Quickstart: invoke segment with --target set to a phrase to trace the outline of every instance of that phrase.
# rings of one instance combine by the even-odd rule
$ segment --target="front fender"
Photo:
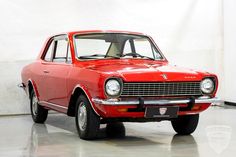
[[[88,99],[91,105],[91,106],[96,114],[99,116],[100,116],[100,114],[99,110],[94,103],[93,103],[91,94],[90,93],[86,87],[80,84],[77,84],[74,88],[72,92],[72,94],[73,96],[76,90],[76,89],[80,88],[78,89],[81,89]]]

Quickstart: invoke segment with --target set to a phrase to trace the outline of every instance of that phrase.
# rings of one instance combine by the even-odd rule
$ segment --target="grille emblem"
[[[159,111],[161,115],[164,115],[166,113],[167,109],[167,108],[162,107],[164,108],[159,108]]]
[[[163,79],[167,80],[165,79],[167,79],[167,75],[165,74],[160,75],[164,78]]]

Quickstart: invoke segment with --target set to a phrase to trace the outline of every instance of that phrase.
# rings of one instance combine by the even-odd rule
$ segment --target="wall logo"
[[[167,109],[168,108],[161,107],[163,108],[159,108],[159,111],[161,115],[164,115],[166,113]]]

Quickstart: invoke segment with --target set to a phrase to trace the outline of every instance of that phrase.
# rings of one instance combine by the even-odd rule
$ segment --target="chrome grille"
[[[193,96],[200,95],[198,96],[202,95],[200,88],[200,82],[147,82],[138,83],[134,82],[124,82],[123,87],[123,89],[121,93],[121,96],[184,96],[195,95]]]

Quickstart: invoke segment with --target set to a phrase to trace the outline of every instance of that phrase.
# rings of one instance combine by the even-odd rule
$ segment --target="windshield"
[[[135,35],[119,33],[96,33],[98,34],[76,35],[74,37],[75,47],[77,55],[77,58],[82,59],[90,59],[113,58],[117,59],[124,58],[139,58],[156,60],[163,59],[163,58],[157,49],[148,37],[139,35]]]

